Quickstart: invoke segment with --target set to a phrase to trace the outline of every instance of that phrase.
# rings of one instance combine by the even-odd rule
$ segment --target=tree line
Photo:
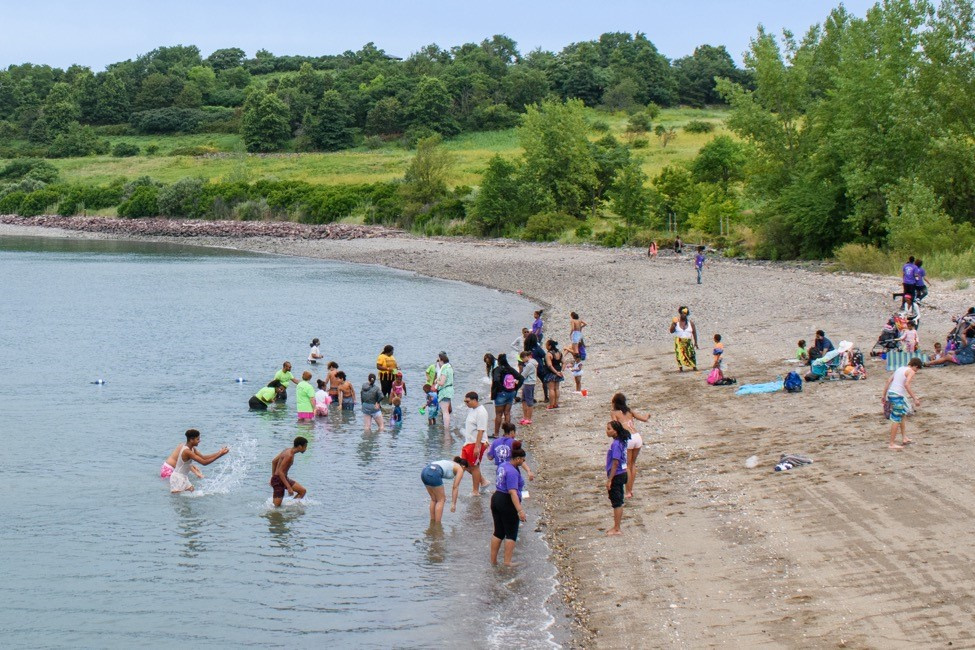
[[[701,106],[724,103],[714,79],[727,78],[750,88],[749,73],[738,68],[724,46],[701,45],[691,55],[670,61],[642,33],[607,33],[592,41],[573,43],[557,53],[537,49],[522,55],[514,41],[502,35],[445,49],[431,44],[400,60],[371,43],[354,52],[319,57],[276,56],[262,49],[249,59],[241,48],[218,49],[204,58],[197,46],[160,47],[136,58],[111,64],[98,73],[78,64],[62,69],[27,63],[0,70],[0,153],[10,158],[19,155],[78,156],[104,152],[106,145],[98,135],[136,133],[241,132],[250,151],[276,151],[290,146],[298,150],[336,150],[351,146],[364,137],[387,139],[404,135],[412,142],[436,133],[446,137],[465,132],[513,127],[528,106],[547,100],[579,100],[588,106],[603,106],[613,110],[640,109],[648,104]]]

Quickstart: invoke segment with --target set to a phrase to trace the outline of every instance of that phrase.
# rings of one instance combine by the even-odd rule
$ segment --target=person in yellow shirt
[[[378,371],[381,387],[383,397],[388,399],[391,392],[392,386],[397,368],[397,363],[393,355],[394,349],[392,345],[386,345],[378,356],[376,363],[376,367]]]

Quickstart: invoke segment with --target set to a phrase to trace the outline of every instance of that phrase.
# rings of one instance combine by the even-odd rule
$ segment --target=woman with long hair
[[[612,408],[611,419],[623,425],[630,432],[630,438],[627,443],[627,477],[625,498],[633,498],[633,489],[637,472],[636,463],[644,440],[636,427],[635,421],[647,422],[650,414],[641,414],[629,408],[625,395],[617,392],[612,398],[611,403]]]

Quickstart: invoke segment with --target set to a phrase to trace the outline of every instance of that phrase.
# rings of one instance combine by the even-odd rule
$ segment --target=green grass
[[[136,144],[144,151],[148,145],[157,144],[160,150],[158,155],[121,158],[106,156],[52,160],[67,182],[104,183],[118,177],[135,178],[148,175],[167,184],[189,175],[218,181],[230,178],[300,180],[328,185],[385,181],[401,178],[414,153],[392,143],[371,151],[363,147],[337,153],[319,153],[252,155],[244,154],[241,136],[234,134],[192,134],[171,136],[108,136],[112,145],[122,142]],[[719,110],[666,109],[654,123],[678,127],[677,137],[665,148],[661,147],[658,138],[652,134],[642,135],[650,142],[646,148],[633,150],[645,172],[653,178],[666,164],[692,159],[706,142],[724,130],[720,127],[712,134],[686,134],[679,127],[694,119],[722,123],[725,113]],[[516,128],[506,130],[465,134],[449,140],[444,145],[454,154],[455,166],[452,182],[456,185],[477,185],[489,159],[497,153],[509,159],[517,157],[520,153]],[[624,141],[633,141],[633,135],[625,133],[627,114],[590,110],[587,114],[592,121],[600,120],[608,123],[612,134]],[[214,157],[168,156],[171,150],[190,146],[210,146],[227,155]],[[604,134],[593,131],[592,138],[597,139]]]

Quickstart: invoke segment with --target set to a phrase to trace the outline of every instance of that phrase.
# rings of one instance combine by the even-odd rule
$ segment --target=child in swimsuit
[[[401,398],[397,396],[393,396],[391,400],[393,407],[392,415],[390,421],[391,425],[397,425],[402,423],[402,419]]]
[[[426,395],[425,414],[428,420],[428,424],[435,424],[439,409],[439,404],[438,393],[430,384],[426,384],[422,387]]]
[[[314,414],[317,416],[323,416],[328,415],[328,405],[331,403],[332,399],[328,394],[326,390],[326,382],[320,378],[317,382],[318,389],[315,394],[314,399]]]
[[[405,382],[404,384],[402,372],[398,371],[395,376],[394,380],[392,384],[390,393],[391,397],[399,397],[401,400],[406,394]]]

